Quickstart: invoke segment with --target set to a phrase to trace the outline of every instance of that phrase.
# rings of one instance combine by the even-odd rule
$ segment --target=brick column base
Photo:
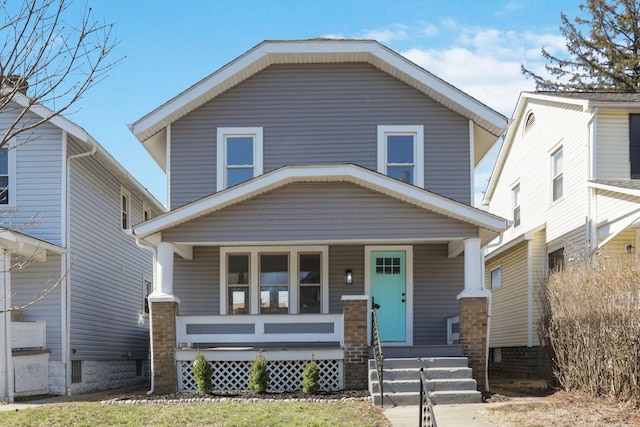
[[[368,385],[368,340],[367,323],[368,315],[367,305],[368,299],[364,296],[363,299],[343,299],[344,326],[343,324],[345,357],[344,364],[344,385],[346,389],[353,389],[358,390],[367,389]]]
[[[178,302],[150,302],[151,333],[152,357],[152,370],[154,385],[154,394],[161,394],[175,393],[177,390],[177,377],[175,357],[176,341],[176,318]]]
[[[486,377],[486,358],[488,299],[484,297],[464,297],[459,300],[460,306],[460,339],[462,343],[465,356],[468,357],[469,365],[473,371],[473,376],[477,383],[478,390],[484,391],[486,385],[485,381]]]

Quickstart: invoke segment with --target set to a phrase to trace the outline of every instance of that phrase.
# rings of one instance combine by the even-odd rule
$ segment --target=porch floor
[[[382,343],[382,349],[385,359],[390,358],[418,358],[441,357],[463,357],[463,351],[462,346],[457,344],[449,345],[445,344],[441,345],[428,345],[406,346],[392,346]],[[369,347],[368,356],[371,360],[374,356],[372,347]]]

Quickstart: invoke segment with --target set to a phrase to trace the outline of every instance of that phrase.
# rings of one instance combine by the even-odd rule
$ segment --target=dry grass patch
[[[560,391],[546,397],[536,398],[515,398],[506,403],[490,404],[483,411],[485,416],[492,422],[500,426],[511,427],[541,427],[552,426],[563,427],[640,426],[640,410],[630,403],[626,402],[620,402],[614,399],[595,398],[583,393],[571,393]]]

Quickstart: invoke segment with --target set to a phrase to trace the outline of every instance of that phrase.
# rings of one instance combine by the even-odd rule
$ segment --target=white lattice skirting
[[[224,392],[244,390],[248,390],[248,381],[251,363],[250,361],[210,361],[214,371],[212,378],[214,390]],[[270,381],[268,392],[288,392],[300,390],[303,372],[308,361],[293,360],[289,361],[267,361]],[[343,360],[316,360],[320,371],[320,382],[321,390],[328,391],[338,390],[342,388],[343,367]],[[191,393],[196,393],[196,382],[191,367],[191,361],[178,361],[178,386],[180,392]]]

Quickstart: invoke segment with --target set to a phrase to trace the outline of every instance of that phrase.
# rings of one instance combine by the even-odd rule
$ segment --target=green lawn
[[[21,410],[17,412],[0,412],[0,425],[5,426],[172,426],[200,426],[241,427],[282,426],[301,427],[305,426],[322,427],[347,426],[360,427],[364,426],[389,427],[390,425],[379,409],[374,407],[369,402],[351,401],[338,403],[282,402],[203,403],[127,405],[104,405],[98,402],[81,402],[49,404],[35,408]]]

